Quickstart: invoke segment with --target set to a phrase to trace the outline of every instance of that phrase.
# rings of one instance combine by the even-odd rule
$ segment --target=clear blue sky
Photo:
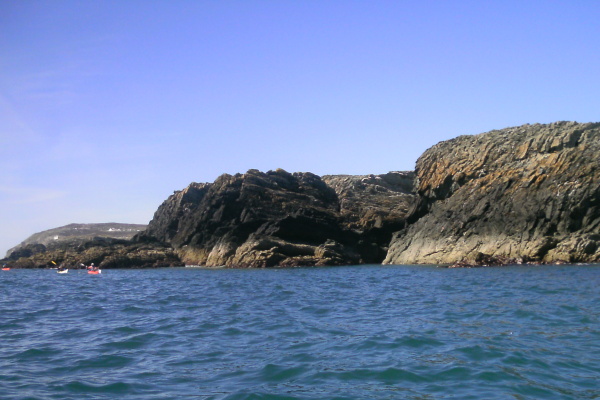
[[[220,174],[280,168],[324,174],[364,174],[413,169],[419,154],[440,140],[528,123],[573,120],[583,122],[600,121],[600,1],[352,1],[151,1],[42,1],[0,1],[0,255],[35,232],[72,223],[107,222],[147,223],[164,199],[193,182],[211,182]]]

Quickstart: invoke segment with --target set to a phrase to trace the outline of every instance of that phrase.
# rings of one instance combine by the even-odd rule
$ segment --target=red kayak
[[[101,270],[88,270],[88,274],[101,274]]]
[[[2,268],[3,271],[7,271],[11,269],[7,267],[6,268]]]

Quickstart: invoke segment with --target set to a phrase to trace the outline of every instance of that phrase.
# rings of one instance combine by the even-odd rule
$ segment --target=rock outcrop
[[[409,210],[417,199],[414,190],[414,172],[390,172],[382,175],[326,175],[321,178],[329,186],[334,189],[338,197],[342,225],[346,229],[356,232],[360,235],[360,245],[364,248],[378,249],[379,254],[375,258],[383,260],[387,253],[387,248],[393,233],[405,227],[405,221]]]
[[[47,230],[33,234],[18,245],[8,251],[6,257],[9,259],[16,259],[22,257],[27,257],[40,252],[44,252],[56,248],[75,247],[82,243],[87,242],[95,238],[123,239],[128,240],[138,233],[146,229],[147,225],[137,224],[111,223],[103,223],[75,224],[75,223]]]
[[[15,268],[43,268],[61,265],[67,268],[76,268],[83,264],[88,265],[92,263],[105,269],[114,268],[140,268],[178,266],[183,265],[171,248],[159,243],[134,243],[129,240],[136,234],[145,229],[148,225],[111,223],[99,224],[71,224],[37,233],[29,237],[19,245],[9,251],[6,258],[0,261],[2,264],[6,263]]]
[[[139,226],[127,230],[107,229],[113,236],[90,231],[81,236],[83,225],[71,225],[33,236],[9,252],[9,262],[16,267],[45,267],[53,261],[69,267],[93,262],[102,268],[147,267],[188,265],[252,267],[338,265],[377,263],[394,264],[446,264],[460,267],[522,263],[600,262],[600,124],[559,123],[526,125],[473,136],[463,136],[434,145],[418,159],[415,172],[392,172],[381,175],[329,175],[322,178],[310,173],[289,173],[280,169],[264,173],[256,170],[234,175],[224,174],[212,183],[194,183],[170,196],[158,209],[146,229],[129,239]]]
[[[75,245],[71,243],[65,243],[61,246],[53,246],[49,249],[42,245],[29,245],[21,250],[25,250],[30,246],[45,247],[41,251],[8,259],[2,260],[2,264],[7,263],[14,268],[44,268],[60,266],[71,269],[79,269],[82,264],[87,265],[93,263],[102,269],[123,268],[151,268],[180,266],[184,265],[170,247],[156,243],[133,243],[129,240],[98,237]]]
[[[352,177],[327,177],[323,179],[311,173],[290,173],[280,169],[264,173],[251,169],[246,174],[223,175],[211,184],[193,183],[183,190],[174,193],[159,207],[146,231],[138,235],[135,240],[142,242],[158,241],[169,244],[186,264],[213,266],[248,267],[336,265],[382,262],[392,232],[402,226],[408,202],[415,197],[410,194],[412,178],[411,173],[391,173],[384,176]],[[392,199],[403,199],[398,204]],[[391,202],[394,213],[389,212]]]
[[[473,136],[463,136],[437,144],[425,152],[419,159],[416,166],[416,187],[418,198],[408,217],[408,227],[394,235],[384,264],[430,264],[462,262],[475,265],[482,260],[496,260],[503,263],[538,262],[600,262],[600,124],[582,124],[570,122],[560,122],[545,125],[539,124],[516,127]]]

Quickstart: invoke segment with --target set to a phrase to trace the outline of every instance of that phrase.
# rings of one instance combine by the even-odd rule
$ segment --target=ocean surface
[[[600,266],[530,266],[471,269],[446,269],[418,266],[354,266],[350,267],[249,270],[184,268],[151,270],[105,270],[99,277],[75,270],[63,275],[51,270],[22,270],[0,271],[0,399],[328,399],[600,399]]]

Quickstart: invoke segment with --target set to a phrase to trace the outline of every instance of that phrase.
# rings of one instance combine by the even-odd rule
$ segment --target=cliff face
[[[406,217],[416,198],[414,191],[415,172],[391,172],[381,175],[327,175],[322,178],[327,185],[335,190],[338,197],[342,227],[360,234],[360,243],[378,249],[379,253],[377,258],[383,260],[387,252],[387,247],[394,232],[404,228]]]
[[[158,240],[170,244],[185,263],[212,266],[259,267],[313,265],[339,265],[381,261],[385,252],[381,245],[387,245],[392,229],[387,230],[387,238],[378,242],[378,235],[364,236],[364,228],[384,230],[386,222],[403,223],[400,209],[391,217],[386,212],[372,211],[386,202],[382,200],[374,201],[370,209],[358,207],[370,198],[374,199],[398,194],[392,188],[399,185],[391,174],[387,185],[383,180],[377,185],[364,182],[362,186],[377,187],[370,195],[360,195],[360,200],[347,202],[352,207],[340,206],[340,199],[353,197],[352,183],[359,179],[347,177],[322,179],[311,173],[289,173],[283,170],[270,171],[266,173],[251,169],[245,174],[223,175],[211,184],[192,184],[187,188],[170,196],[158,209],[147,230],[135,239],[139,241]],[[403,182],[410,189],[410,174]],[[338,188],[338,192],[326,184],[328,181]],[[377,181],[376,177],[368,178]]]
[[[600,262],[600,124],[581,124],[569,122],[559,122],[546,125],[526,125],[473,136],[462,136],[433,146],[419,158],[416,168],[416,187],[418,198],[408,217],[409,226],[395,235],[384,263],[391,264],[435,263],[454,263],[461,260],[480,262],[487,259],[554,262],[562,260],[572,262]]]
[[[165,243],[170,243],[175,237],[180,230],[180,223],[182,224],[194,213],[211,186],[211,184],[205,183],[191,183],[188,187],[180,191],[175,191],[158,209],[155,213],[153,219],[144,232],[143,236],[153,238]],[[175,238],[175,243],[179,240]]]
[[[402,225],[409,209],[413,204],[416,198],[414,191],[414,172],[392,172],[382,175],[327,175],[322,177],[323,181],[338,194],[340,211],[346,226],[351,229],[368,230],[381,228],[386,225],[394,224],[394,226]]]

